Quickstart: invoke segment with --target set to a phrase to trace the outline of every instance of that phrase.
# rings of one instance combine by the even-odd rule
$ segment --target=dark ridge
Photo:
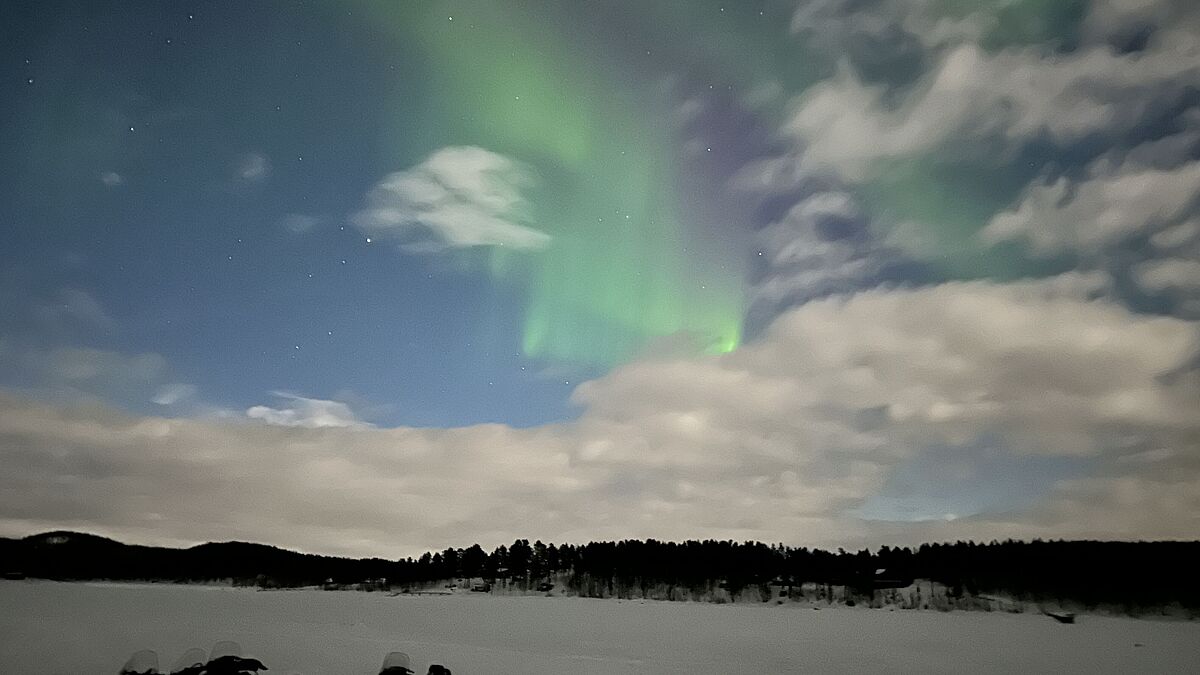
[[[25,537],[21,541],[36,545],[58,545],[65,544],[99,546],[124,546],[126,545],[115,540],[97,535],[68,531],[52,531]]]
[[[684,599],[774,599],[797,596],[803,586],[843,587],[843,599],[876,600],[881,593],[924,579],[943,585],[949,599],[1003,595],[1024,601],[1115,608],[1134,613],[1171,608],[1200,610],[1200,542],[1007,541],[924,544],[915,548],[883,546],[876,551],[836,552],[756,542],[631,540],[555,546],[521,539],[488,552],[477,544],[398,560],[347,558],[301,553],[263,544],[243,542],[205,543],[187,549],[132,545],[91,534],[57,531],[16,539],[0,537],[0,571],[9,578],[231,583],[269,588],[315,586],[371,590],[420,588],[456,579],[482,590],[500,586],[527,591],[558,589],[588,597]]]

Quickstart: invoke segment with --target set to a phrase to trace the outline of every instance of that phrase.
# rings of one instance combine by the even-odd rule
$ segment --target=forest
[[[679,600],[781,600],[800,596],[801,589],[818,587],[818,597],[834,598],[829,589],[838,587],[844,602],[866,602],[921,579],[940,584],[949,598],[1002,596],[1026,601],[1113,608],[1132,613],[1158,608],[1200,609],[1200,541],[1176,542],[1050,541],[957,542],[837,552],[759,542],[622,540],[558,545],[520,539],[489,551],[477,544],[397,560],[344,558],[300,553],[266,545],[240,542],[208,543],[184,549],[131,545],[89,534],[53,531],[20,539],[0,539],[0,569],[7,578],[229,583],[267,588],[320,587],[345,589],[410,591],[462,586],[514,592],[556,591],[579,596]]]

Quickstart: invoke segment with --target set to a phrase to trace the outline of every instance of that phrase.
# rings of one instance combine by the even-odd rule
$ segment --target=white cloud
[[[870,280],[880,270],[887,257],[865,227],[866,217],[850,194],[842,191],[825,191],[813,194],[801,200],[779,221],[765,228],[758,237],[766,268],[762,279],[751,291],[751,302],[780,307],[832,293],[852,290]]]
[[[1166,108],[1200,83],[1200,47],[1191,34],[1165,34],[1143,53],[1119,54],[1106,46],[1089,47],[1069,54],[1049,55],[1039,48],[1012,48],[991,53],[972,43],[959,44],[935,55],[938,64],[894,104],[885,87],[866,83],[845,63],[836,76],[807,89],[799,98],[786,130],[803,144],[802,163],[811,170],[833,170],[849,180],[867,180],[880,168],[880,160],[907,158],[950,149],[950,145],[997,139],[1016,147],[1041,134],[1060,144],[1072,143],[1093,134],[1120,135],[1141,123],[1157,107]]]
[[[479,541],[490,546],[520,537],[578,541],[596,537],[749,538],[828,546],[950,533],[960,536],[1194,536],[1194,483],[1200,479],[1195,408],[1200,386],[1193,364],[1200,338],[1198,323],[1139,315],[1097,295],[1107,281],[1101,276],[1068,275],[1050,280],[1009,283],[965,282],[918,289],[879,289],[806,303],[778,318],[761,341],[722,356],[659,359],[632,363],[578,388],[574,398],[585,410],[576,422],[526,429],[489,424],[459,429],[355,428],[353,412],[335,402],[284,395],[282,405],[256,407],[254,416],[277,424],[126,416],[106,409],[51,407],[0,393],[0,530],[69,526],[145,540],[252,539],[322,551],[394,555]],[[1025,511],[976,515],[936,524],[889,525],[861,521],[851,513],[880,490],[899,463],[921,457],[933,447],[956,448],[987,442],[992,452],[1014,457],[1073,456],[1089,458],[1088,470],[1064,482]],[[69,480],[72,490],[50,493],[42,485]]]
[[[165,406],[172,406],[190,399],[194,398],[198,390],[195,385],[184,383],[173,383],[162,385],[151,399],[154,404]]]
[[[23,391],[42,400],[73,403],[82,402],[113,401],[136,405],[153,400],[164,393],[171,370],[165,358],[155,352],[130,353],[86,347],[37,345],[14,339],[0,348],[0,372],[7,381],[23,382]]]
[[[1183,447],[1192,462],[1162,462],[1161,470],[1135,474],[1064,480],[1057,485],[1054,494],[1032,514],[1030,529],[1050,534],[1062,523],[1071,523],[1071,530],[1078,538],[1111,539],[1113,531],[1126,532],[1129,539],[1145,540],[1168,539],[1193,539],[1200,522],[1200,476],[1193,459],[1200,454],[1200,446],[1193,445]],[[1009,525],[1009,532],[1017,529]]]
[[[57,348],[44,353],[43,371],[51,380],[70,383],[97,382],[108,381],[138,383],[152,383],[166,373],[166,360],[156,353],[127,355],[111,351],[89,348]]]
[[[458,146],[440,149],[414,168],[388,175],[369,192],[365,208],[353,216],[353,222],[361,229],[376,236],[394,238],[412,250],[434,251],[449,248],[500,246],[520,250],[536,250],[549,245],[550,236],[530,226],[530,209],[524,191],[535,183],[529,170],[514,160],[478,147]]]
[[[937,14],[936,0],[878,0],[866,2],[859,0],[809,0],[800,4],[792,18],[791,31],[824,52],[838,54],[870,49],[900,51],[904,49],[906,40],[915,42],[925,49],[931,49],[944,45],[978,40],[996,23],[992,13],[996,8],[982,5],[976,11],[958,17]]]
[[[282,400],[284,404],[278,408],[261,405],[253,406],[246,411],[246,417],[260,420],[272,425],[311,428],[344,427],[366,427],[370,425],[358,419],[347,404],[337,401],[307,398],[281,392],[274,392],[274,396]]]
[[[36,314],[50,329],[85,329],[92,331],[114,332],[117,327],[116,321],[92,294],[82,289],[66,288],[61,290],[56,298],[37,307]]]
[[[1151,243],[1158,249],[1167,250],[1179,248],[1200,238],[1200,218],[1196,218],[1175,226],[1162,230],[1151,237]]]
[[[1167,258],[1144,261],[1134,268],[1134,277],[1143,289],[1153,292],[1160,292],[1169,290],[1200,291],[1200,261],[1175,258]]]
[[[791,30],[823,51],[838,54],[855,53],[856,49],[872,48],[883,53],[875,58],[901,56],[907,43],[916,43],[921,49],[931,51],[968,42],[979,43],[995,37],[1022,44],[1052,29],[1053,12],[1035,2],[1021,0],[985,3],[947,3],[940,0],[806,0],[795,10]],[[1104,45],[1128,39],[1143,31],[1195,30],[1200,24],[1200,12],[1194,3],[1177,0],[1088,0],[1079,38],[1085,46]]]
[[[111,188],[121,186],[124,182],[124,178],[118,173],[111,171],[107,171],[100,174],[100,180],[105,186]]]
[[[251,152],[243,155],[238,159],[235,170],[235,174],[240,180],[253,183],[265,180],[271,173],[271,162],[267,156],[258,152]]]
[[[991,242],[1013,239],[1027,240],[1034,251],[1042,254],[1068,250],[1090,252],[1121,243],[1132,235],[1153,232],[1178,222],[1190,214],[1200,196],[1200,161],[1188,163],[1173,169],[1148,168],[1128,162],[1115,166],[1104,157],[1090,166],[1085,179],[1073,181],[1065,177],[1027,187],[1015,208],[995,215],[982,232],[984,239]]]
[[[320,223],[320,219],[311,215],[296,213],[286,215],[281,221],[281,226],[293,234],[303,234],[310,231]]]
[[[1084,37],[1093,41],[1104,41],[1138,31],[1154,30],[1195,30],[1200,28],[1200,9],[1193,2],[1174,0],[1092,0],[1083,24]]]

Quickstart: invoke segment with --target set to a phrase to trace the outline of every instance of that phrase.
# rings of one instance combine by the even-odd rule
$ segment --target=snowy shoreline
[[[779,589],[773,588],[772,598],[718,595],[695,599],[671,599],[648,597],[587,596],[557,589],[547,592],[500,586],[486,592],[476,592],[461,588],[447,589],[443,583],[397,590],[361,589],[348,585],[332,588],[312,585],[308,586],[263,588],[232,581],[184,582],[149,580],[70,580],[28,579],[1,583],[39,583],[121,588],[178,586],[199,589],[229,589],[248,592],[275,593],[302,592],[347,593],[394,598],[542,598],[592,600],[634,604],[758,607],[763,609],[830,610],[951,614],[956,612],[1039,615],[1045,613],[1068,613],[1082,617],[1126,618],[1153,621],[1191,622],[1200,620],[1200,614],[1181,606],[1144,608],[1134,611],[1108,606],[1087,607],[1079,603],[1025,600],[992,594],[950,596],[946,586],[925,580],[919,580],[909,587],[878,591],[874,602],[863,602],[847,597],[845,587],[807,584],[799,591],[800,597],[779,597]],[[822,587],[831,597],[820,595]]]

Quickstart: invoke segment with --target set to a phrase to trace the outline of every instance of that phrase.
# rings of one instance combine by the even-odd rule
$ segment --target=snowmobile
[[[241,656],[241,647],[235,642],[223,641],[215,644],[208,656],[198,648],[187,649],[170,670],[168,675],[254,675],[268,669],[260,660]],[[119,675],[160,675],[158,655],[152,650],[142,650],[132,655],[119,672]]]
[[[254,675],[270,669],[257,659],[241,656],[241,646],[234,642],[224,641],[215,644],[208,656],[199,648],[188,649],[176,661],[167,675]],[[140,650],[130,657],[120,671],[118,675],[165,675],[159,669],[158,654],[152,650]],[[390,652],[384,660],[378,675],[416,675],[411,666],[411,658],[405,652]],[[453,675],[449,669],[439,664],[432,664],[425,675]]]
[[[408,655],[403,652],[390,652],[385,658],[378,675],[415,675],[415,671],[411,670],[411,661]],[[451,671],[447,668],[439,664],[431,664],[426,675],[452,675]]]
[[[1053,612],[1043,609],[1042,608],[1042,613],[1060,623],[1065,624],[1075,624],[1075,614],[1072,612]]]

